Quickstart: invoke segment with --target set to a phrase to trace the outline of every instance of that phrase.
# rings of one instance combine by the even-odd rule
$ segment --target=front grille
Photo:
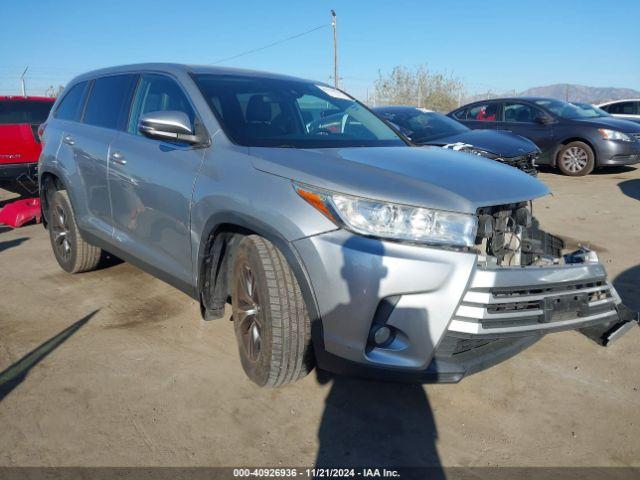
[[[486,330],[514,327],[523,327],[541,324],[547,324],[604,315],[615,315],[615,301],[610,287],[603,278],[585,282],[573,282],[542,286],[473,288],[473,285],[466,293],[453,319],[468,325],[475,324]]]
[[[633,136],[633,138],[634,136],[636,140],[640,141],[640,133],[636,133],[632,134]]]

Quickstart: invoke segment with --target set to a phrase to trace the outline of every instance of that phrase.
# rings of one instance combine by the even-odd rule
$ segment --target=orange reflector
[[[326,206],[320,194],[304,190],[300,187],[296,187],[297,193],[306,201],[311,205],[322,213],[329,219],[333,222],[338,223],[334,217]]]

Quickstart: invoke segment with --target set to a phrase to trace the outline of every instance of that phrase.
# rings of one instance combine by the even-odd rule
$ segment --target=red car
[[[55,98],[31,96],[0,96],[0,187],[23,192],[36,184],[33,180],[37,172],[37,166],[41,148],[38,132],[39,125],[45,122],[55,100]]]

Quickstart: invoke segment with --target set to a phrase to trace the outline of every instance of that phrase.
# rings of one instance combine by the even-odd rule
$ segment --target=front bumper
[[[314,339],[319,367],[335,372],[402,381],[453,382],[508,358],[534,343],[545,334],[556,331],[591,328],[594,332],[605,331],[620,323],[620,298],[606,279],[606,272],[599,263],[542,267],[483,268],[478,266],[476,254],[402,244],[361,237],[340,230],[296,241],[295,245],[306,266],[319,308],[321,328]],[[392,338],[377,345],[375,334],[381,325],[392,331]]]
[[[632,142],[610,141],[603,140],[598,146],[597,159],[597,166],[604,166],[629,165],[640,163],[640,140]]]

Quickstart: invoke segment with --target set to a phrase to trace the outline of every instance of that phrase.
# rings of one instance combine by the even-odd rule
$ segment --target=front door
[[[552,123],[544,124],[535,119],[551,118],[539,109],[526,103],[514,101],[508,101],[503,104],[501,120],[497,124],[498,131],[504,131],[511,132],[529,139],[535,143],[540,148],[542,152],[539,163],[547,164],[551,163],[551,156],[554,149],[553,132],[554,127]]]
[[[195,112],[186,95],[177,82],[170,77],[158,74],[143,74],[134,95],[129,121],[126,130],[118,135],[111,146],[109,161],[109,182],[115,241],[121,249],[182,283],[189,284],[192,278],[190,219],[191,196],[194,183],[203,159],[204,149],[197,149],[186,143],[162,141],[143,136],[138,130],[138,120],[142,114],[157,111],[183,111],[194,122]]]

